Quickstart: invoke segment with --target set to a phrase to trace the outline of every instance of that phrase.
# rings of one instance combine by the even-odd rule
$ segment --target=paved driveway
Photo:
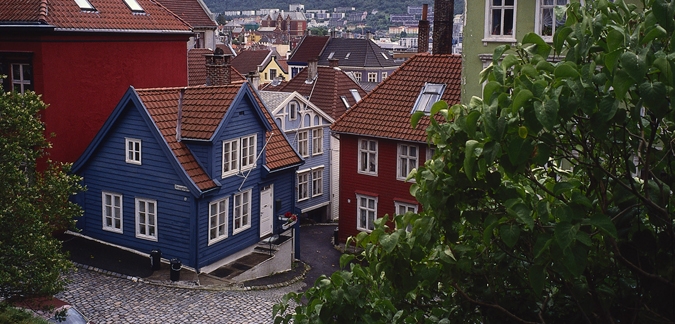
[[[339,267],[339,252],[332,247],[331,239],[334,226],[305,226],[300,231],[301,259],[312,267],[305,280],[285,287],[264,290],[244,291],[219,291],[165,286],[135,281],[125,278],[120,278],[81,268],[69,274],[68,278],[72,281],[65,291],[56,296],[74,305],[95,323],[219,323],[272,323],[272,306],[281,300],[282,296],[288,292],[306,290],[306,282],[311,284],[322,274],[329,275]]]

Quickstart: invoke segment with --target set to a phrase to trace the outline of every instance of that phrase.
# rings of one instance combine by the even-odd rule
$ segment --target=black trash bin
[[[339,244],[339,229],[337,226],[334,230],[333,237],[335,247],[336,246]]]
[[[153,271],[160,270],[161,264],[161,250],[157,249],[150,251],[150,262],[151,268]]]
[[[180,271],[182,267],[182,264],[180,260],[176,258],[174,258],[170,260],[170,280],[172,281],[176,281],[180,280]]]

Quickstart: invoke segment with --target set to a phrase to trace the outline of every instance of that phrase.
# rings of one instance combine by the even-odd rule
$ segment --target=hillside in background
[[[306,0],[300,1],[294,0],[290,1],[280,0],[260,0],[253,2],[247,2],[231,0],[203,0],[213,13],[217,14],[225,11],[240,10],[274,9],[278,8],[287,11],[290,3],[299,3],[304,5],[306,10],[324,9],[332,11],[333,8],[342,7],[354,7],[358,11],[367,11],[378,10],[379,13],[392,14],[406,14],[408,6],[420,6],[425,3],[433,7],[433,1],[415,0],[336,0],[329,2],[318,0]],[[455,0],[455,14],[462,14],[464,7],[464,0]]]

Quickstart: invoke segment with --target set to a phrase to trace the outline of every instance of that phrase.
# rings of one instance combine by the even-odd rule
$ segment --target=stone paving
[[[179,323],[273,323],[272,312],[273,305],[281,300],[282,296],[288,292],[301,290],[305,285],[302,281],[283,287],[264,290],[251,290],[247,291],[199,289],[178,286],[174,287],[135,280],[124,277],[112,276],[78,267],[77,270],[68,274],[68,279],[72,280],[65,291],[55,296],[72,304],[93,322],[98,324],[109,323],[164,323],[168,324]]]

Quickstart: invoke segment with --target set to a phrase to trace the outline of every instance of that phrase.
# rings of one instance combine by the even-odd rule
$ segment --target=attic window
[[[350,91],[356,102],[359,102],[361,100],[361,96],[360,95],[356,89],[350,89]]]
[[[345,55],[345,59],[349,59],[351,52],[349,52]]]
[[[335,53],[336,52],[331,52],[328,57],[329,60],[332,59]]]
[[[340,96],[341,100],[346,108],[347,109],[351,108],[350,107],[350,104],[348,102],[346,97],[344,96]]]
[[[388,60],[389,58],[385,53],[381,52],[380,54],[384,57],[384,59]]]
[[[81,10],[90,11],[94,11],[96,10],[91,4],[88,0],[74,0]]]
[[[411,113],[418,111],[422,111],[428,114],[430,111],[433,104],[441,99],[441,95],[442,96],[446,87],[446,84],[430,83],[425,83],[420,93],[417,98],[414,106]]]
[[[135,13],[143,13],[144,11],[144,9],[140,6],[136,0],[124,0],[124,1],[129,8]]]

